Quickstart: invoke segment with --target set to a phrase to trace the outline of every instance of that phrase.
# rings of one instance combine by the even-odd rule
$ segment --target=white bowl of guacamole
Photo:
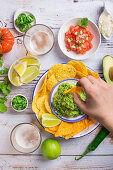
[[[74,99],[73,94],[69,93],[66,93],[64,94],[65,89],[66,90],[68,90],[76,86],[76,84],[78,80],[73,78],[69,78],[71,79],[67,79],[63,80],[56,84],[56,85],[53,89],[50,95],[50,105],[53,112],[58,118],[64,121],[69,122],[76,122],[81,120],[85,118],[86,116],[86,114],[80,110],[80,108],[74,103]],[[86,98],[86,95],[84,91],[83,91],[80,96],[80,97],[84,102]]]

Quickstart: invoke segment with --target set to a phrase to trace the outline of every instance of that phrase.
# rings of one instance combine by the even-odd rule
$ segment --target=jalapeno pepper
[[[20,24],[25,24],[27,19],[26,14],[22,13],[18,16],[19,25]]]
[[[19,28],[21,32],[26,32],[29,27],[30,29],[31,25],[29,22],[28,24],[19,25],[21,26]]]
[[[27,22],[29,23],[33,22],[35,18],[34,17],[33,15],[29,14],[27,17]]]
[[[81,158],[85,156],[88,152],[93,151],[98,147],[98,146],[105,138],[110,132],[104,127],[102,127],[100,131],[95,138],[88,146],[88,147],[81,157],[80,157],[77,159],[75,157],[75,160],[80,160]]]

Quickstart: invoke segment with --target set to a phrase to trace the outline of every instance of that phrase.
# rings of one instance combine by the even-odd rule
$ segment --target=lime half
[[[20,81],[24,83],[27,83],[31,81],[37,77],[39,73],[39,67],[34,66],[30,66],[28,67],[27,67],[26,71],[24,73],[20,78]]]
[[[46,113],[42,115],[42,125],[45,127],[53,127],[59,125],[61,122],[60,118],[59,120],[55,115],[52,114]]]
[[[27,66],[27,62],[21,62],[23,63],[16,64],[14,67],[15,71],[17,72],[19,76],[22,76],[26,70]]]

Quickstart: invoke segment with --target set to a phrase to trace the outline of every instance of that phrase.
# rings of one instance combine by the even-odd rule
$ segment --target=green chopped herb
[[[69,39],[72,41],[73,41],[73,38]]]
[[[18,95],[14,97],[12,101],[12,105],[15,110],[24,110],[27,106],[27,101],[25,97],[20,95]]]
[[[84,44],[79,44],[79,48],[80,47]]]
[[[85,36],[86,39],[88,36]]]
[[[83,30],[83,34],[85,31],[86,30]]]
[[[75,46],[76,46],[76,44],[72,44]]]
[[[78,45],[75,46],[78,47]]]
[[[78,25],[82,27],[87,27],[88,25],[88,18],[84,18],[80,20],[79,21]]]
[[[80,31],[77,35],[79,36],[80,35]]]
[[[81,42],[83,42],[83,39],[81,39]]]

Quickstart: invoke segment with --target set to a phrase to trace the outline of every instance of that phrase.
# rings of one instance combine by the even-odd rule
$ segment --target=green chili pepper
[[[21,24],[19,28],[21,32],[26,32],[29,27],[28,24],[23,24],[22,26]]]
[[[25,24],[27,19],[26,14],[22,13],[18,16],[18,20],[17,23],[19,20],[19,24]]]
[[[16,25],[19,26],[20,24],[19,19],[18,21],[18,17],[15,21]]]
[[[88,152],[93,151],[98,147],[98,146],[105,138],[110,132],[104,127],[102,127],[100,131],[95,138],[88,146],[88,147],[81,157],[80,157],[77,159],[75,157],[75,160],[80,160],[81,158],[85,156]]]
[[[27,17],[27,23],[29,23],[33,22],[35,18],[34,17],[33,15],[29,14]]]

